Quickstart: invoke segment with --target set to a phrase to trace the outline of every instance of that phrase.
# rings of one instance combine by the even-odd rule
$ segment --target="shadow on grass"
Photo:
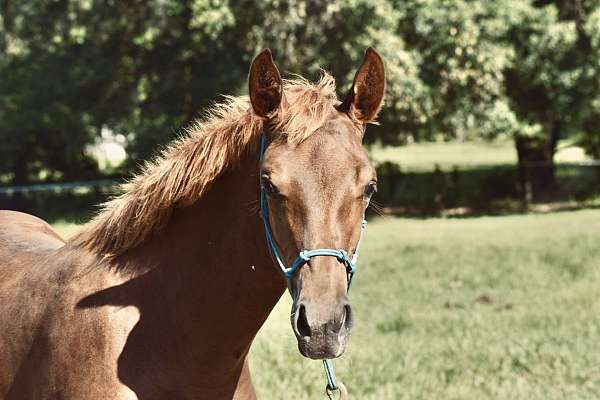
[[[530,172],[528,185],[525,191],[516,165],[502,165],[462,168],[456,167],[446,171],[436,166],[432,171],[403,171],[399,165],[391,163],[383,163],[377,167],[379,189],[376,198],[382,212],[388,214],[415,217],[441,216],[446,217],[464,217],[488,215],[501,215],[534,212],[546,212],[600,207],[600,168],[596,166],[569,164],[555,164],[553,174],[554,178],[552,182],[545,180],[548,170],[537,168]]]

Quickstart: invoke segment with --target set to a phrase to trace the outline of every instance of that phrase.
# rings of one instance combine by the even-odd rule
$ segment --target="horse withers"
[[[247,358],[252,340],[287,286],[293,298],[292,325],[301,354],[316,360],[341,356],[354,320],[347,296],[348,273],[336,257],[309,257],[286,281],[274,266],[258,211],[260,195],[264,192],[271,235],[285,262],[290,264],[303,249],[337,249],[351,255],[356,251],[362,218],[376,183],[375,173],[361,144],[366,124],[374,121],[383,99],[385,80],[382,59],[369,48],[346,97],[338,102],[333,78],[325,73],[316,85],[302,79],[283,81],[267,49],[256,56],[249,73],[249,97],[232,97],[209,110],[205,118],[189,127],[186,134],[122,188],[123,194],[107,203],[96,217],[66,242],[45,222],[23,213],[0,211],[0,399],[255,399]],[[262,136],[268,143],[261,158],[260,145]]]

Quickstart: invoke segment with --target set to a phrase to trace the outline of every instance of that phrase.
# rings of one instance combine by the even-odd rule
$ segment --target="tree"
[[[1,172],[11,171],[15,184],[46,177],[52,179],[76,179],[96,176],[96,163],[86,154],[85,147],[92,142],[104,123],[127,116],[130,109],[129,93],[133,83],[131,61],[133,55],[126,45],[144,17],[144,9],[135,4],[118,3],[116,7],[107,7],[100,3],[72,1],[52,2],[37,0],[26,2],[2,1],[2,29],[3,44],[0,55],[0,139],[4,145],[0,148]]]
[[[410,137],[416,140],[432,140],[438,137],[462,139],[507,137],[515,140],[521,164],[534,160],[552,163],[558,139],[576,134],[591,154],[599,155],[598,122],[600,115],[600,0],[494,0],[339,0],[324,2],[309,0],[280,1],[166,0],[96,2],[89,0],[33,0],[26,2],[0,1],[0,141],[0,176],[9,172],[16,183],[41,177],[71,179],[97,174],[85,149],[105,127],[129,137],[130,167],[152,155],[156,148],[178,134],[179,130],[222,93],[243,93],[248,65],[255,52],[269,46],[285,72],[300,73],[314,79],[321,67],[336,75],[341,96],[350,86],[353,72],[367,46],[377,47],[387,63],[386,104],[380,115],[383,127],[371,127],[366,139],[401,145]],[[548,182],[553,181],[553,169],[549,169]]]
[[[412,52],[418,55],[417,76],[427,89],[428,103],[427,107],[428,123],[421,126],[419,137],[427,140],[439,135],[465,140],[477,137],[492,138],[502,134],[509,135],[516,118],[506,100],[503,72],[512,62],[512,48],[500,39],[505,29],[498,21],[496,7],[490,2],[424,0],[420,1],[396,1],[396,8],[400,10],[402,17],[397,31]]]
[[[234,9],[234,14],[242,17],[237,26],[241,28],[240,37],[249,37],[247,51],[251,54],[266,46],[271,48],[279,65],[286,71],[316,78],[321,68],[333,74],[337,80],[339,94],[344,95],[351,85],[354,72],[360,62],[367,47],[372,46],[378,50],[386,61],[387,86],[386,104],[380,116],[384,130],[372,125],[366,139],[370,141],[379,140],[385,143],[401,143],[404,138],[427,120],[427,105],[426,89],[417,76],[417,64],[414,53],[407,50],[402,40],[396,33],[400,15],[387,0],[342,0],[326,2],[299,0],[285,2],[270,0],[261,2],[241,2],[240,7]]]
[[[136,86],[132,94],[133,108],[128,118],[124,118],[111,126],[131,138],[128,150],[131,163],[136,163],[151,156],[158,146],[165,143],[178,134],[183,127],[196,117],[202,109],[219,98],[219,94],[237,92],[241,89],[252,55],[246,51],[247,44],[244,29],[240,24],[244,16],[252,10],[242,10],[236,15],[234,8],[225,1],[179,0],[149,1],[149,10],[142,27],[130,41],[136,53],[135,64]]]
[[[502,0],[493,2],[456,0],[395,1],[395,7],[402,17],[398,27],[398,34],[407,45],[407,49],[416,53],[418,77],[425,85],[429,98],[428,123],[421,126],[421,138],[430,138],[435,135],[461,139],[509,137],[514,139],[521,166],[533,162],[549,163],[550,167],[541,170],[541,183],[550,186],[554,180],[553,158],[558,140],[581,131],[597,131],[598,112],[594,111],[599,89],[598,52],[594,50],[598,22],[594,13],[600,8],[597,0],[542,1]],[[597,140],[594,135],[584,134],[585,142],[591,150]]]
[[[584,73],[582,79],[582,85],[584,92],[582,97],[584,104],[582,108],[581,121],[581,132],[579,136],[579,142],[586,150],[588,154],[596,159],[600,159],[600,5],[596,2],[596,9],[592,8],[588,1],[586,11],[586,16],[578,25],[581,30],[582,46],[588,48],[583,61],[585,64]]]

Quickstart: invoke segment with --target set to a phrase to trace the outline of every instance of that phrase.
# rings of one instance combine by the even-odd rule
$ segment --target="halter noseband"
[[[301,250],[291,266],[287,267],[284,261],[273,237],[269,219],[269,212],[267,199],[267,195],[261,185],[260,204],[260,212],[264,225],[266,238],[270,252],[275,260],[284,277],[289,280],[301,266],[310,261],[311,258],[319,256],[327,256],[334,257],[345,266],[348,280],[348,289],[349,291],[352,279],[357,270],[357,265],[360,244],[367,224],[366,220],[363,215],[363,220],[361,224],[360,234],[355,249],[354,253],[351,258],[346,251],[342,249],[321,248],[310,250]],[[266,133],[262,133],[260,145],[259,161],[263,160],[267,144],[267,140]]]

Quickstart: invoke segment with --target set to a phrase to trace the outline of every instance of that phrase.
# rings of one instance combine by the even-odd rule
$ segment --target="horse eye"
[[[268,195],[276,194],[279,192],[278,191],[276,187],[270,180],[267,176],[262,176],[261,179],[261,189],[264,193]]]
[[[366,200],[370,200],[370,199],[373,195],[373,194],[377,192],[377,182],[373,180],[365,187],[365,189],[363,194],[363,198]]]

